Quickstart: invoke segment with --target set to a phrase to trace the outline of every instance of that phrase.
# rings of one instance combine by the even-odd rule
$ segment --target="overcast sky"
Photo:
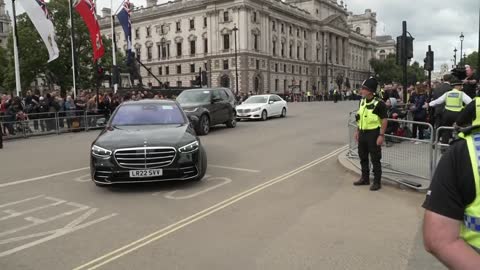
[[[348,6],[348,9],[356,14],[363,13],[365,9],[369,8],[376,12],[378,21],[377,30],[377,35],[389,35],[395,37],[401,34],[402,26],[402,21],[406,20],[408,24],[408,30],[415,39],[414,44],[414,59],[422,64],[429,44],[435,52],[435,65],[436,71],[439,71],[440,65],[446,63],[451,67],[455,46],[459,50],[457,53],[457,62],[460,57],[460,43],[459,36],[462,31],[465,37],[463,47],[467,54],[478,50],[479,20],[480,0],[424,0],[344,0]],[[104,7],[110,7],[110,0],[97,0],[98,10]],[[146,0],[130,0],[137,6],[146,6]],[[113,0],[114,10],[122,3],[122,0]],[[7,6],[11,5],[11,1],[6,0]],[[169,2],[166,0],[159,0],[159,3]]]

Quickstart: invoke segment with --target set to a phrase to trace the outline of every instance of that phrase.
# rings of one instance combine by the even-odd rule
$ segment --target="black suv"
[[[194,116],[199,119],[193,123],[198,135],[205,135],[209,133],[210,127],[221,124],[225,124],[227,127],[232,128],[236,127],[236,109],[235,111],[236,102],[235,97],[229,88],[219,88],[211,89],[204,88],[200,89],[184,90],[177,98],[177,100],[187,115]]]

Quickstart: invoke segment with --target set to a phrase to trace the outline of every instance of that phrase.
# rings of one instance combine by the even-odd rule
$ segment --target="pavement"
[[[355,187],[351,184],[359,175],[341,166],[337,159],[348,143],[347,114],[355,108],[357,102],[313,102],[289,104],[288,118],[259,121],[240,122],[235,129],[219,127],[200,139],[206,148],[209,166],[205,180],[197,183],[168,182],[153,184],[116,186],[111,188],[98,188],[90,181],[88,167],[90,144],[100,132],[94,131],[7,141],[0,157],[0,269],[250,269],[443,269],[437,261],[423,250],[421,230],[423,194],[388,185],[378,192],[370,192],[367,187]]]

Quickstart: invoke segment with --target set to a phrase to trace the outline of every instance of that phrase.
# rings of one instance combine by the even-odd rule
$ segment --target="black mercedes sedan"
[[[92,179],[97,186],[105,186],[120,183],[133,183],[178,180],[187,180],[198,181],[202,179],[207,169],[207,158],[206,153],[193,128],[194,122],[199,120],[193,116],[187,117],[177,102],[169,100],[144,100],[126,102],[120,105],[113,114],[106,127],[91,146],[91,162],[90,166]]]

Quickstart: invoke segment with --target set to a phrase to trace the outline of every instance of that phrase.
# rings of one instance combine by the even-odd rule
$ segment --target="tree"
[[[25,13],[17,17],[17,25],[19,41],[20,69],[23,92],[27,89],[36,78],[40,77],[44,78],[49,86],[58,85],[64,93],[73,87],[72,63],[71,50],[69,7],[68,0],[51,0],[48,4],[49,10],[53,17],[53,21],[56,31],[56,39],[60,54],[57,59],[47,64],[48,57],[48,53],[38,33]],[[77,89],[93,89],[95,86],[95,76],[96,71],[94,67],[92,51],[89,33],[83,21],[75,10],[73,12],[74,18],[77,64]],[[9,41],[9,59],[5,77],[5,86],[9,89],[15,88],[12,36]],[[105,69],[111,69],[112,61],[111,47],[112,42],[107,40],[105,36],[102,36],[105,47],[105,54],[101,61]],[[121,53],[117,55],[117,62],[121,64],[125,61]]]
[[[377,79],[380,84],[390,84],[394,82],[403,82],[403,72],[401,66],[396,64],[396,56],[393,54],[389,54],[385,60],[373,59],[370,60],[370,64],[374,70],[375,74],[377,74]],[[408,84],[414,84],[417,82],[426,80],[425,72],[418,62],[414,62],[414,63],[407,67],[407,78]]]
[[[7,70],[7,66],[3,65],[0,65],[0,91],[2,91],[6,90],[6,84],[5,86]],[[8,63],[7,51],[2,47],[0,47],[0,63]]]
[[[470,54],[469,54],[466,59],[465,62],[468,66],[469,65],[474,68],[478,69],[480,67],[477,67],[478,63],[478,52],[474,52]]]

